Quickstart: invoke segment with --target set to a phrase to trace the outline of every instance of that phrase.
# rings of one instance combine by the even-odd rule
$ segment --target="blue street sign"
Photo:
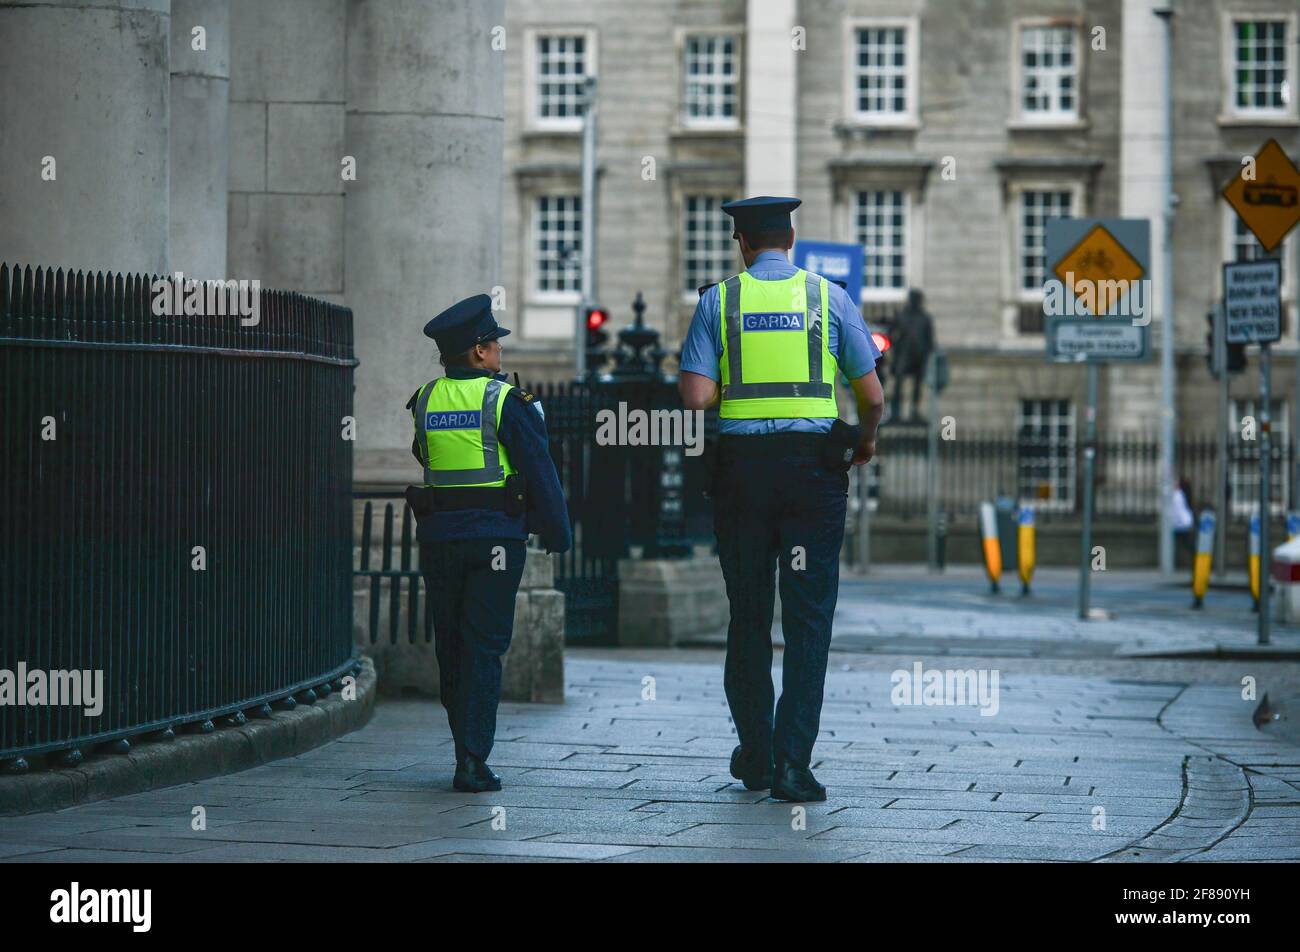
[[[819,241],[797,241],[794,250],[794,262],[797,267],[813,272],[833,281],[843,281],[850,300],[860,302],[864,267],[864,251],[860,245]]]

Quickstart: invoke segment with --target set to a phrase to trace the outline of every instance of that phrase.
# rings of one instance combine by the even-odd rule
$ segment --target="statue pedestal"
[[[624,559],[619,561],[619,599],[618,642],[619,646],[670,646],[702,637],[725,633],[730,618],[724,580],[718,560],[709,547],[697,545],[691,557],[683,559]]]

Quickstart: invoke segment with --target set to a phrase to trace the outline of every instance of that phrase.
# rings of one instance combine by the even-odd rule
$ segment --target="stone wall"
[[[0,33],[4,50],[0,61],[0,261],[78,269],[165,273],[168,267],[169,193],[169,0],[100,0],[94,4],[69,0],[33,3],[0,1]]]
[[[345,0],[232,0],[229,126],[229,272],[233,278],[261,280],[264,286],[290,288],[340,303],[344,302],[343,261],[344,185],[340,172],[344,149],[345,65]]]

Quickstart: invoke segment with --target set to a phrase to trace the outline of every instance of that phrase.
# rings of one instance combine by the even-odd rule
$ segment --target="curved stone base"
[[[372,662],[364,657],[355,700],[345,700],[337,691],[311,705],[301,704],[291,711],[275,710],[269,718],[251,720],[242,725],[221,728],[211,733],[179,735],[172,740],[147,741],[124,755],[107,755],[90,759],[75,767],[0,777],[0,816],[54,811],[78,804],[130,794],[240,771],[277,759],[294,756],[366,725],[375,707],[377,681]]]

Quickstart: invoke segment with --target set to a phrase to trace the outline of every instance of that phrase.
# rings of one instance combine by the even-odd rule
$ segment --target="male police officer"
[[[720,435],[713,489],[715,532],[731,610],[724,684],[739,742],[731,758],[731,773],[750,790],[771,788],[773,798],[797,802],[826,800],[825,790],[810,771],[812,749],[818,733],[845,518],[849,463],[862,464],[872,459],[884,398],[874,367],[878,354],[856,305],[838,285],[792,266],[785,255],[795,240],[790,215],[800,200],[762,196],[724,204],[747,270],[702,293],[683,348],[679,388],[687,409],[705,409],[720,401]],[[779,563],[784,643],[782,694],[773,719],[772,644],[775,569]],[[850,379],[860,416],[857,430],[838,420],[833,385],[840,370]]]
[[[568,550],[572,540],[563,494],[549,451],[544,416],[534,396],[505,382],[501,369],[501,338],[511,332],[496,324],[488,295],[480,294],[457,303],[428,322],[423,332],[436,341],[447,374],[420,387],[408,402],[415,428],[413,452],[424,468],[424,487],[410,487],[406,493],[417,515],[421,565],[433,616],[441,695],[455,743],[454,789],[469,792],[501,790],[500,779],[485,765],[494,741],[502,661],[512,636],[516,593],[523,574],[527,533],[537,531],[548,553]]]

